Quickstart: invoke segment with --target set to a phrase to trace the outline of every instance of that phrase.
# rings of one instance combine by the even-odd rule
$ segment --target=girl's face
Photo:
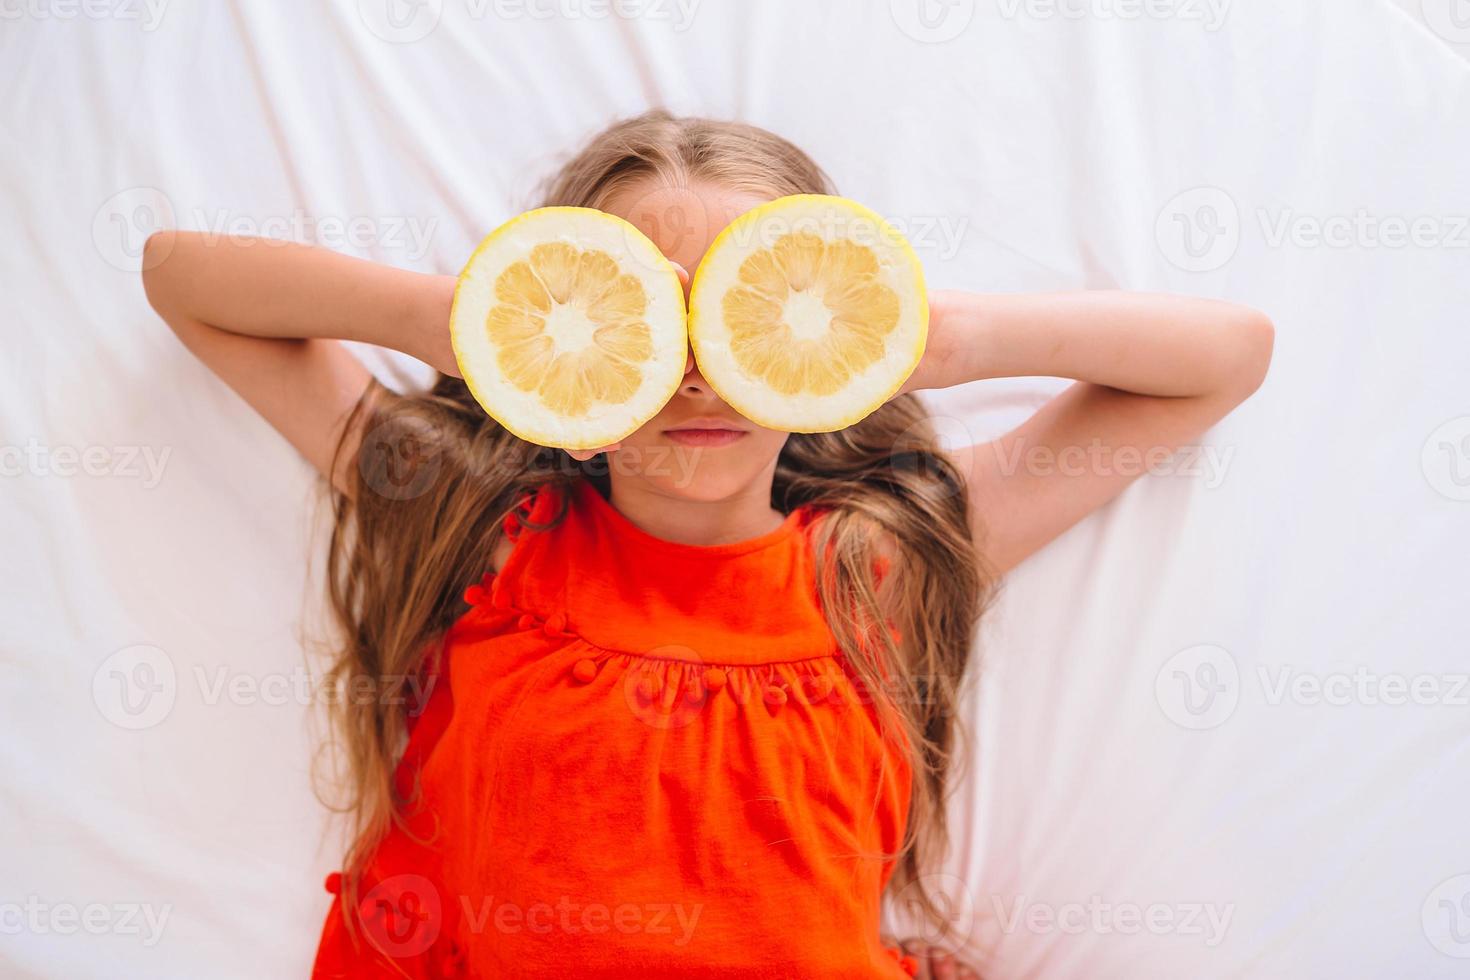
[[[658,414],[606,455],[613,480],[632,479],[646,482],[663,493],[703,501],[722,500],[760,485],[768,490],[778,456],[790,433],[763,428],[739,415],[715,393],[697,369],[691,353],[680,388]],[[736,217],[772,198],[697,182],[687,187],[667,187],[650,182],[628,186],[608,201],[604,209],[629,221],[692,276],[714,238]]]

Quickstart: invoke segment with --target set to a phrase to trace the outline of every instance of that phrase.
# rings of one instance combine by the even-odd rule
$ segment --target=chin
[[[769,490],[770,468],[779,446],[770,455],[664,445],[625,446],[610,455],[609,464],[614,477],[641,482],[663,495],[697,502],[717,502],[748,492],[754,484],[762,481]]]

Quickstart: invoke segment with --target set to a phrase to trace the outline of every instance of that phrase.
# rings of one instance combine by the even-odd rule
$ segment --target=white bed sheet
[[[453,271],[482,232],[534,202],[534,181],[601,123],[652,104],[772,126],[810,150],[851,194],[905,225],[935,286],[1015,290],[1113,286],[1218,295],[1266,308],[1279,325],[1272,378],[1179,472],[1150,476],[1015,572],[982,634],[985,676],[965,708],[977,764],[954,798],[955,851],[945,870],[957,911],[991,977],[1457,977],[1470,969],[1470,860],[1465,638],[1470,334],[1467,330],[1470,92],[1455,2],[1129,3],[984,0],[912,3],[648,2],[639,17],[595,16],[597,3],[391,2],[306,5],[181,2],[84,7],[37,0],[7,6],[0,27],[0,181],[10,233],[0,238],[4,348],[0,663],[4,663],[0,972],[8,976],[286,976],[306,971],[328,900],[320,885],[335,852],[307,775],[314,732],[301,690],[307,646],[321,628],[313,565],[323,525],[311,473],[286,445],[178,345],[147,308],[136,273],[142,238],[154,224],[299,235],[408,267]],[[981,439],[1019,421],[1061,383],[1037,379],[975,385],[934,399],[947,433]],[[1301,236],[1361,209],[1379,230],[1353,224],[1344,245],[1314,245]],[[1421,244],[1383,244],[1391,219],[1428,219]],[[1325,682],[1338,705],[1278,690],[1290,675]],[[1429,704],[1384,704],[1394,677],[1432,691]],[[412,366],[374,356],[383,372],[412,378]]]

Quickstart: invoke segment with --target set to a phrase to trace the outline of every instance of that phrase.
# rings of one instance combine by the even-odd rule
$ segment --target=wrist
[[[947,388],[978,379],[985,320],[983,311],[984,297],[978,294],[956,291],[936,291],[929,294],[929,329],[923,358],[906,388],[910,390]]]
[[[406,328],[403,339],[409,340],[399,349],[443,372],[458,375],[449,332],[450,315],[457,281],[455,276],[419,274],[419,280],[415,285],[410,306],[404,321]]]

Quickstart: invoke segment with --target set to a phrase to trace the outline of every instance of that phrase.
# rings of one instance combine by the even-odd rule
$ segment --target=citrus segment
[[[458,365],[472,393],[487,412],[517,436],[539,444],[570,449],[595,449],[626,437],[659,411],[676,390],[686,363],[687,337],[682,288],[675,269],[649,240],[624,220],[594,209],[557,207],[530,211],[503,225],[482,241],[458,279],[449,327]]]

